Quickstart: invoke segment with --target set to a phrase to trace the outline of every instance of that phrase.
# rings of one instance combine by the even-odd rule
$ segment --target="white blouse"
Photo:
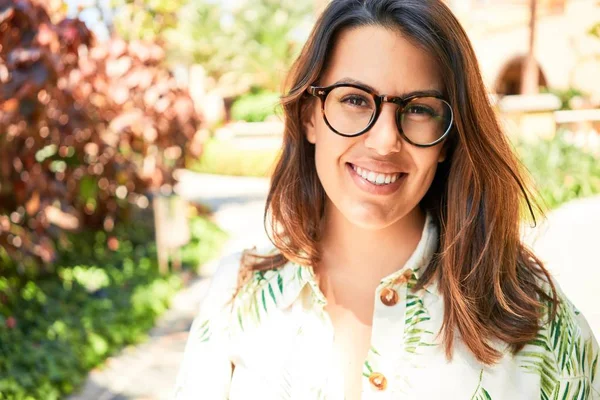
[[[478,362],[457,335],[452,361],[447,361],[441,339],[436,336],[442,324],[444,303],[435,283],[415,292],[411,291],[437,248],[438,229],[428,216],[419,244],[405,266],[382,280],[376,290],[371,347],[363,367],[362,400],[402,399],[509,399],[600,399],[599,347],[584,317],[568,300],[557,285],[561,301],[556,318],[544,326],[535,339],[515,356],[499,341],[494,344],[504,355],[495,366],[486,366]],[[326,300],[316,282],[312,268],[290,262],[277,269],[256,273],[233,300],[240,263],[237,258],[222,263],[214,277],[209,292],[191,329],[173,399],[243,400],[254,399],[344,400],[343,373],[334,367],[333,350],[334,331],[329,316],[325,310]]]

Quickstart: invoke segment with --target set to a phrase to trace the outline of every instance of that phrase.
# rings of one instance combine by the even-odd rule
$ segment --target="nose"
[[[401,140],[396,122],[396,108],[398,107],[393,104],[384,104],[381,112],[377,120],[365,135],[364,143],[366,147],[373,150],[380,155],[385,155],[396,152],[399,152],[401,148]]]

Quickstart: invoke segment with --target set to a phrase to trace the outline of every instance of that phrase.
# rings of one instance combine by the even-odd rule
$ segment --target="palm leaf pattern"
[[[197,338],[197,340],[201,343],[207,342],[210,338],[211,336],[210,321],[208,319],[195,326],[193,335]]]
[[[407,292],[405,322],[404,335],[405,352],[416,354],[420,346],[434,346],[437,344],[433,343],[433,332],[424,328],[425,323],[431,319],[428,311],[423,302],[422,297],[412,293],[412,288],[416,285],[417,279],[413,272],[407,283]]]
[[[374,371],[369,361],[367,357],[367,359],[363,365],[363,371],[362,375],[367,378],[369,378]]]
[[[594,350],[592,337],[584,338],[579,325],[576,320],[579,312],[566,297],[561,296],[555,319],[544,325],[537,335],[518,355],[521,361],[520,365],[525,371],[538,374],[541,380],[541,396],[542,400],[551,399],[587,399],[592,389],[590,381],[595,374],[598,363],[598,352]],[[549,316],[550,303],[545,303],[544,308],[544,316]]]
[[[284,288],[288,286],[294,280],[300,283],[304,282],[306,278],[303,274],[303,267],[296,265],[297,273],[284,275],[284,271],[280,268],[262,271],[255,271],[250,281],[242,287],[236,298],[236,314],[239,326],[242,331],[251,324],[259,324],[264,315],[268,313],[273,306],[277,306],[280,302],[284,293]],[[284,280],[287,276],[287,282]]]
[[[483,369],[482,369],[479,376],[479,382],[474,394],[471,398],[471,400],[490,400],[492,399],[488,392],[487,391],[482,385],[483,371]]]

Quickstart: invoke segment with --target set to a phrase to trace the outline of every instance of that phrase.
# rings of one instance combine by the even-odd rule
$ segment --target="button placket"
[[[395,375],[396,372],[391,365],[396,357],[395,352],[396,346],[390,347],[390,335],[394,336],[404,331],[404,316],[405,308],[404,301],[407,295],[407,283],[412,276],[413,271],[409,269],[399,274],[392,279],[382,281],[377,293],[376,298],[379,306],[376,305],[373,326],[372,337],[373,345],[377,346],[378,350],[387,352],[385,358],[380,356],[373,359],[371,363],[372,369],[370,367],[365,376],[368,380],[371,391],[382,393],[382,392],[391,390],[392,383],[388,379],[390,373]]]

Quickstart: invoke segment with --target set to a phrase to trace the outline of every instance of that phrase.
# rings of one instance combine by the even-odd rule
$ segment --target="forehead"
[[[414,45],[399,32],[379,26],[363,26],[346,30],[340,33],[334,45],[320,84],[324,86],[332,84],[345,78],[350,78],[367,84],[373,87],[380,93],[389,95],[400,96],[413,91],[422,90],[434,90],[443,91],[443,83],[434,59],[423,49]]]

